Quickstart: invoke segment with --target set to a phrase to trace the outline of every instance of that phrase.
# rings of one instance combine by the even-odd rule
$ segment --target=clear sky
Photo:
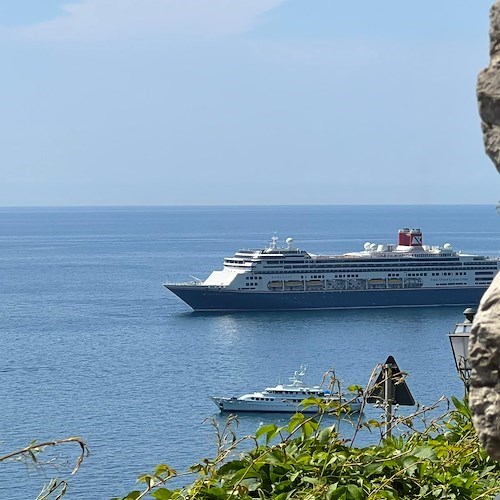
[[[0,3],[0,206],[64,205],[373,204],[496,203],[500,197],[500,177],[484,152],[475,93],[477,73],[488,64],[488,12],[493,0],[355,0],[7,0]]]

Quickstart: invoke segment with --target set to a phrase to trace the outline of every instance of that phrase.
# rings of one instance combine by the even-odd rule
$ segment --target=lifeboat
[[[293,280],[289,280],[291,281],[285,281],[284,284],[285,287],[288,288],[303,287],[304,284],[303,281]]]
[[[307,289],[323,289],[325,285],[325,284],[323,280],[308,280],[307,282],[306,280],[306,285]]]
[[[283,282],[281,281],[270,281],[267,286],[268,286],[268,289],[273,290],[282,289],[283,287]]]

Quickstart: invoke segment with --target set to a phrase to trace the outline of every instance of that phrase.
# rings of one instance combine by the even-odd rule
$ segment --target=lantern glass
[[[467,370],[468,371],[471,369],[470,364],[468,359],[469,355],[468,347],[469,345],[469,335],[463,333],[459,334],[455,333],[449,335],[452,350],[457,370],[460,372]]]
[[[475,314],[476,313],[475,309],[469,307],[464,311],[465,321],[456,324],[454,332],[448,334],[456,367],[461,379],[464,383],[466,394],[468,394],[471,371],[471,366],[469,362],[469,339]]]

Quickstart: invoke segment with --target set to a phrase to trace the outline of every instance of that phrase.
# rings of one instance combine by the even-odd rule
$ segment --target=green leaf
[[[413,456],[414,456],[418,458],[421,458],[425,460],[436,460],[436,454],[433,448],[429,446],[420,446],[414,449]]]
[[[305,419],[305,418],[304,414],[300,413],[295,413],[290,419],[287,428],[288,432],[293,433],[302,423]]]
[[[337,482],[328,488],[326,496],[327,500],[330,500],[345,499],[347,490],[345,486],[339,486]]]
[[[259,429],[255,432],[255,436],[257,439],[263,435],[269,433],[267,432],[272,432],[276,430],[277,428],[278,427],[274,424],[267,424],[269,425],[264,425],[258,428]]]
[[[263,426],[258,429],[255,434],[255,436],[257,439],[262,436],[266,434],[266,445],[280,432],[281,428],[278,427],[274,424],[269,424],[264,426]]]
[[[229,496],[228,495],[224,489],[220,487],[212,487],[206,490],[207,499],[208,498],[225,499]]]
[[[352,498],[354,500],[363,500],[364,497],[362,489],[356,485],[350,484],[346,486],[349,494]]]
[[[418,468],[419,472],[419,475],[421,478],[424,477],[427,470],[427,466],[428,466],[426,462],[421,462],[423,463],[420,463]]]
[[[136,500],[141,494],[141,492],[136,490],[135,490],[131,492],[122,500]]]
[[[350,385],[349,387],[348,385],[348,390],[353,393],[359,393],[360,391],[363,392],[364,390],[364,388],[362,386],[358,385]]]
[[[383,471],[383,464],[377,463],[375,464],[371,464],[367,465],[365,469],[367,477],[369,477],[372,475],[378,475],[382,473]]]
[[[301,428],[301,433],[304,438],[308,437],[318,429],[318,424],[317,422],[313,420],[309,420],[304,423]]]
[[[248,466],[247,462],[240,460],[233,460],[221,466],[219,470],[219,474],[221,475],[225,475],[230,473],[233,471],[237,471],[241,469],[246,469],[247,465]]]
[[[321,431],[318,436],[318,441],[323,444],[328,442],[332,436],[336,438],[337,436],[335,426],[330,426],[321,430]]]
[[[173,497],[174,493],[174,492],[169,490],[165,488],[162,488],[158,489],[152,493],[151,492],[151,496],[157,500],[169,500]]]
[[[153,481],[153,477],[149,474],[145,474],[140,476],[139,476],[137,480],[138,482],[145,483],[148,485]]]
[[[319,478],[315,477],[304,476],[302,479],[303,482],[309,483],[315,485],[315,486],[321,484],[322,482]]]
[[[374,419],[371,419],[363,423],[363,426],[370,428],[375,427],[373,428],[378,428],[382,427],[383,424],[380,422]]]
[[[168,476],[166,477],[178,475],[177,474],[176,470],[169,467],[168,465],[164,464],[160,464],[158,465],[157,465],[154,472],[155,476],[161,477]]]
[[[241,480],[240,484],[245,486],[248,490],[249,491],[256,491],[262,485],[262,481],[256,477],[248,477],[242,480]]]
[[[394,469],[394,468],[398,467],[398,463],[396,461],[392,460],[387,460],[383,462],[383,467],[386,467],[390,469]]]

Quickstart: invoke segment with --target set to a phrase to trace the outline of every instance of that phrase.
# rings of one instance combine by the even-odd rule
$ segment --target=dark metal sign
[[[404,379],[405,373],[401,372],[394,358],[389,356],[380,371],[374,383],[369,386],[367,390],[367,403],[382,403],[386,401],[394,404],[398,404],[404,406],[415,406],[415,401]]]

